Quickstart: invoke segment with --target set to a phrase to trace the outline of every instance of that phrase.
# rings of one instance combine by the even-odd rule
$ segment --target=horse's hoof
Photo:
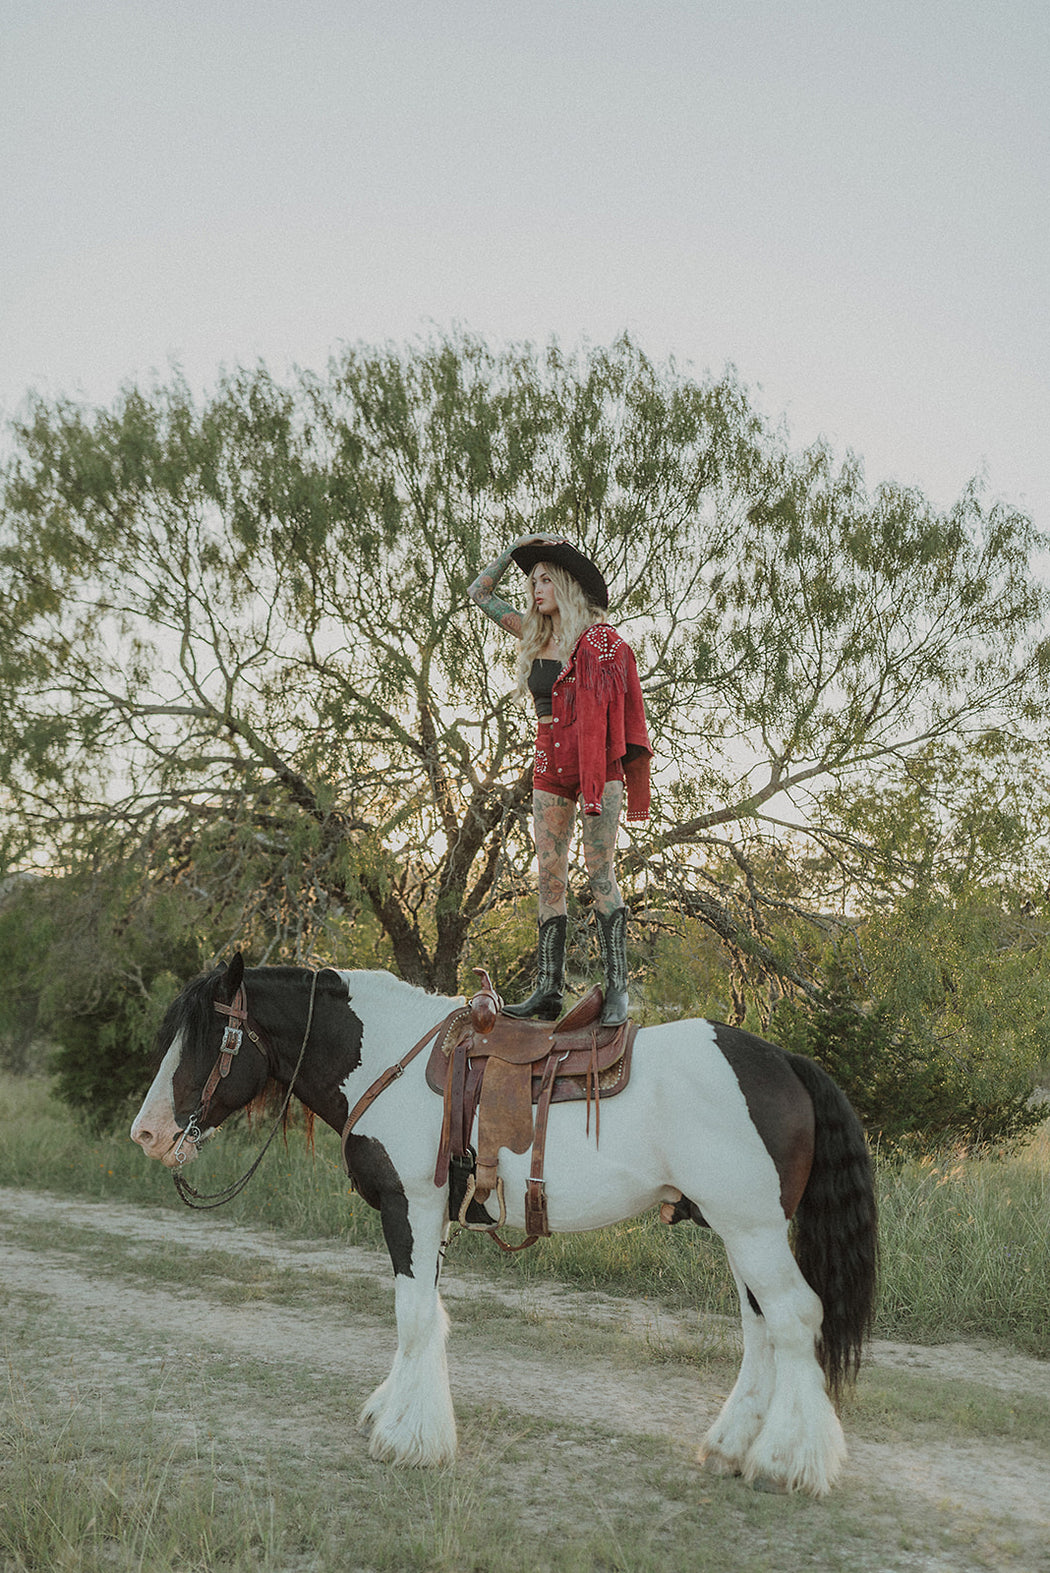
[[[738,1478],[742,1473],[741,1469],[723,1456],[715,1452],[699,1453],[697,1461],[703,1471],[708,1474],[721,1478]]]
[[[753,1491],[769,1494],[784,1495],[790,1494],[788,1486],[784,1482],[767,1475],[757,1475],[747,1483]]]

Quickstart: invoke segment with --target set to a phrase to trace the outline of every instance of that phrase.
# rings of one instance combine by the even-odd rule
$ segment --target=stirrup
[[[506,1220],[506,1212],[504,1194],[504,1186],[502,1176],[497,1176],[496,1185],[496,1194],[499,1207],[499,1216],[497,1220],[484,1224],[468,1222],[466,1215],[469,1205],[477,1190],[475,1174],[471,1174],[468,1180],[465,1195],[459,1212],[458,1223],[468,1231],[489,1233],[502,1227]]]

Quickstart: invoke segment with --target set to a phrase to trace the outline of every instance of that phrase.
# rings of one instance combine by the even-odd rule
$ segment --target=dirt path
[[[327,1378],[353,1411],[390,1367],[394,1338],[388,1262],[377,1252],[324,1243],[291,1243],[262,1231],[122,1204],[87,1204],[39,1194],[0,1189],[3,1288],[9,1301],[43,1296],[71,1349],[79,1338],[90,1344],[98,1370],[123,1398],[129,1417],[147,1400],[155,1405],[158,1349],[175,1345],[284,1367],[294,1349],[296,1363]],[[495,1404],[533,1420],[612,1433],[628,1447],[649,1437],[689,1457],[721,1403],[732,1368],[719,1361],[711,1374],[679,1359],[623,1358],[623,1340],[646,1352],[697,1337],[697,1319],[667,1315],[646,1304],[547,1285],[510,1292],[459,1270],[451,1262],[442,1284],[453,1324],[449,1362],[456,1409]],[[963,1528],[974,1560],[962,1561],[958,1542],[941,1557],[927,1545],[914,1553],[877,1551],[865,1568],[943,1570],[1002,1565],[1033,1573],[1050,1567],[1050,1468],[1045,1450],[997,1436],[990,1441],[928,1429],[919,1440],[878,1434],[879,1425],[845,1417],[851,1457],[842,1488],[859,1504],[870,1490],[872,1531],[888,1517],[926,1527],[929,1541],[940,1523]],[[883,1372],[914,1374],[916,1385],[944,1383],[946,1396],[961,1384],[1050,1406],[1050,1364],[999,1351],[956,1345],[934,1348],[879,1342],[873,1346],[868,1382]],[[225,1303],[203,1266],[215,1250],[295,1277],[295,1303]],[[92,1242],[142,1254],[141,1284],[125,1268],[117,1280]],[[622,1342],[612,1361],[588,1350],[587,1329],[600,1345],[603,1327]],[[514,1330],[540,1326],[554,1332],[540,1357]],[[158,1283],[153,1269],[159,1260],[177,1271],[174,1286]],[[361,1291],[350,1303],[367,1308],[348,1310],[338,1297],[346,1284]],[[291,1443],[296,1419],[287,1414],[280,1424]],[[478,1311],[479,1301],[492,1306],[493,1326]]]

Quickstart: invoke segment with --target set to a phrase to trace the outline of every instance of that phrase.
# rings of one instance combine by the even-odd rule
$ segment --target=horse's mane
[[[245,1106],[242,1112],[250,1129],[258,1121],[275,1118],[281,1110],[287,1095],[287,1084],[270,1077],[261,1092]],[[286,1146],[289,1127],[297,1122],[296,1109],[302,1117],[304,1137],[308,1151],[312,1153],[314,1148],[315,1114],[304,1104],[295,1099],[283,1110],[282,1129]]]
[[[201,973],[186,984],[167,1009],[157,1033],[154,1052],[155,1066],[159,1064],[177,1034],[182,1031],[193,1041],[213,1023],[213,1004],[216,987],[228,969],[221,965]],[[301,982],[311,977],[313,969],[304,966],[285,965],[247,970],[265,971],[269,977],[282,982]],[[345,984],[332,967],[318,968],[317,994],[322,995],[336,993],[345,989]]]
[[[155,1042],[155,1061],[158,1066],[179,1031],[194,1040],[205,1031],[213,1016],[212,1005],[216,984],[225,974],[226,969],[220,966],[200,974],[184,987],[169,1006],[161,1022]]]

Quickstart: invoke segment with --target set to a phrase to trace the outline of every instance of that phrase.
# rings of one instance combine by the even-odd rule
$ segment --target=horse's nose
[[[156,1150],[160,1145],[160,1139],[155,1131],[146,1123],[136,1121],[131,1130],[130,1135],[131,1139],[141,1147],[147,1156],[156,1156]]]

